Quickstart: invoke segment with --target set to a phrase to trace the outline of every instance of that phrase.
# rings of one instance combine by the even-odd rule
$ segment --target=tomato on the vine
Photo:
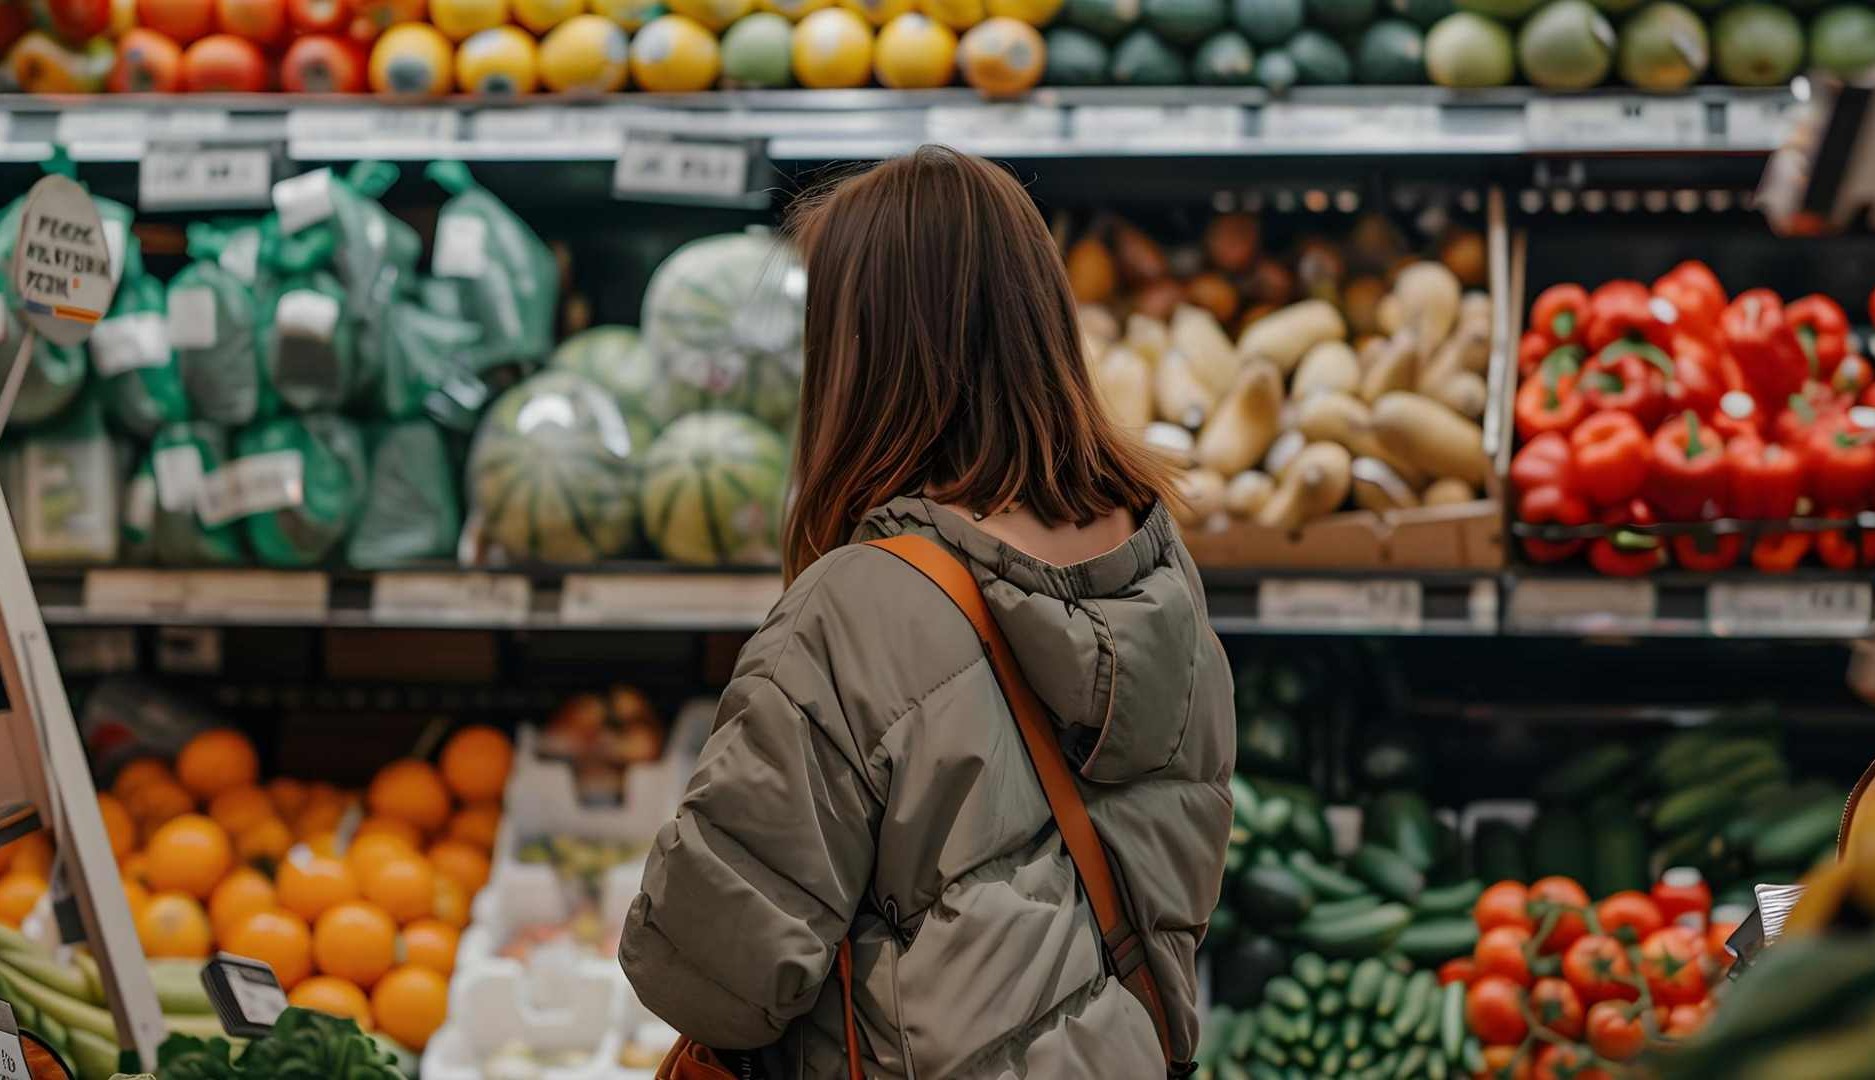
[[[1539,1026],[1570,1039],[1578,1039],[1583,1032],[1584,1013],[1582,1003],[1576,991],[1564,980],[1557,978],[1542,978],[1536,982],[1529,995],[1530,1006]]]
[[[1476,902],[1473,911],[1474,919],[1482,933],[1499,926],[1516,926],[1532,932],[1536,925],[1527,909],[1528,892],[1522,883],[1507,880],[1498,882],[1485,889]]]
[[[1474,1074],[1473,1080],[1530,1080],[1533,1069],[1534,1053],[1520,1053],[1520,1047],[1515,1045],[1491,1045],[1483,1048],[1484,1070]]]
[[[1690,1036],[1703,1026],[1709,1014],[1707,1008],[1702,1004],[1678,1004],[1671,1008],[1668,1020],[1663,1030],[1665,1034],[1678,1038]]]
[[[1731,935],[1736,931],[1739,924],[1735,922],[1722,922],[1714,921],[1708,925],[1706,944],[1706,952],[1721,972],[1731,968],[1736,958],[1727,943]]]
[[[1440,986],[1455,982],[1468,984],[1479,974],[1472,959],[1465,957],[1459,957],[1448,961],[1439,967],[1437,974]]]
[[[1694,1004],[1706,997],[1707,988],[1703,964],[1706,944],[1703,935],[1696,929],[1675,925],[1657,931],[1642,943],[1640,970],[1656,1002],[1669,1005]]]
[[[1634,975],[1625,947],[1607,935],[1587,935],[1571,945],[1563,959],[1563,974],[1568,983],[1578,991],[1584,1001],[1591,1003],[1613,999],[1633,1000],[1639,997],[1639,991],[1630,981]]]
[[[1534,1080],[1612,1080],[1611,1075],[1605,1070],[1593,1064],[1593,1059],[1579,1047],[1573,1045],[1549,1044],[1537,1056]]]
[[[1517,926],[1497,926],[1482,933],[1475,948],[1472,959],[1476,975],[1480,976],[1493,974],[1502,976],[1521,986],[1528,987],[1533,980],[1525,950],[1530,938],[1529,931]]]
[[[1572,879],[1560,876],[1549,876],[1541,879],[1531,885],[1528,892],[1532,916],[1539,931],[1548,918],[1544,905],[1563,910],[1556,916],[1552,930],[1537,943],[1539,951],[1546,954],[1559,954],[1587,933],[1587,924],[1580,910],[1590,907],[1589,897],[1581,885]]]
[[[1589,1044],[1596,1054],[1613,1061],[1627,1061],[1638,1055],[1644,1044],[1645,1032],[1637,1006],[1614,1000],[1604,1000],[1591,1005],[1586,1014],[1586,1035]]]
[[[1486,1043],[1517,1043],[1523,1040],[1528,1030],[1523,1011],[1523,991],[1515,982],[1501,975],[1483,975],[1468,987],[1465,1002],[1465,1015],[1468,1029]]]
[[[1624,942],[1638,944],[1666,924],[1658,905],[1646,894],[1633,889],[1612,894],[1598,903],[1595,908],[1601,932]]]

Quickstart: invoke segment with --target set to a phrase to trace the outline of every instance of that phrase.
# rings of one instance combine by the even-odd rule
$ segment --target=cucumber
[[[1393,1015],[1397,1009],[1402,998],[1407,978],[1397,971],[1386,969],[1383,974],[1379,990],[1375,1000],[1374,1011],[1375,1015],[1381,1018],[1387,1018]]]
[[[1481,1044],[1478,1038],[1474,1036],[1468,1036],[1463,1043],[1460,1058],[1460,1063],[1467,1072],[1474,1074],[1484,1071],[1486,1066]]]
[[[1333,857],[1333,836],[1321,809],[1318,805],[1299,805],[1290,818],[1288,832],[1293,841],[1318,859],[1329,859]]]
[[[1484,819],[1477,822],[1472,840],[1472,867],[1479,878],[1487,882],[1504,880],[1521,881],[1531,880],[1524,854],[1524,835],[1516,825],[1502,819]]]
[[[1651,883],[1648,867],[1647,832],[1633,813],[1623,811],[1606,817],[1594,818],[1590,836],[1591,876],[1584,884],[1593,896],[1604,897],[1623,890],[1646,890]]]
[[[1261,1038],[1256,1044],[1253,1050],[1255,1056],[1272,1065],[1279,1067],[1288,1066],[1290,1059],[1289,1054],[1285,1047],[1269,1038]]]
[[[1250,782],[1241,776],[1233,773],[1229,781],[1229,787],[1232,797],[1232,811],[1233,825],[1249,830],[1252,826],[1259,801],[1258,795]]]
[[[1411,910],[1402,904],[1384,904],[1369,911],[1342,919],[1330,921],[1315,919],[1306,920],[1296,928],[1298,937],[1310,947],[1330,956],[1367,957],[1388,949],[1411,921]]]
[[[1349,980],[1347,998],[1349,1006],[1358,1012],[1366,1012],[1374,1007],[1387,974],[1384,963],[1376,957],[1370,957],[1361,961],[1355,968]]]
[[[1354,874],[1385,896],[1409,905],[1416,902],[1425,885],[1424,872],[1404,855],[1373,843],[1369,843],[1362,846],[1348,862]]]
[[[1317,1023],[1314,1028],[1308,1044],[1317,1054],[1323,1053],[1333,1045],[1339,1032],[1338,1026],[1330,1023]]]
[[[1439,1045],[1444,1057],[1454,1062],[1459,1061],[1467,1032],[1465,1016],[1465,1000],[1466,988],[1464,983],[1456,981],[1444,985],[1439,1024]]]
[[[1315,1051],[1308,1045],[1299,1045],[1291,1048],[1290,1056],[1295,1065],[1309,1071],[1307,1075],[1313,1075],[1318,1062],[1318,1057]]]
[[[1428,997],[1427,1007],[1423,1011],[1419,1023],[1412,1032],[1412,1039],[1415,1043],[1431,1047],[1436,1045],[1439,1036],[1442,1004],[1443,1000],[1443,988],[1437,985],[1435,976],[1435,985]]]
[[[1338,1016],[1341,1012],[1345,1003],[1345,999],[1342,993],[1331,987],[1322,991],[1317,995],[1315,1005],[1318,1016],[1325,1018]]]
[[[1372,1048],[1365,1046],[1359,1046],[1349,1052],[1345,1064],[1348,1071],[1357,1073],[1366,1069],[1374,1063],[1375,1053]]]
[[[1476,946],[1479,936],[1477,925],[1468,915],[1438,917],[1415,922],[1403,930],[1395,946],[1418,964],[1435,966],[1455,957],[1469,954]]]
[[[1537,797],[1547,802],[1575,802],[1593,794],[1630,767],[1634,761],[1634,752],[1627,743],[1609,741],[1599,743],[1589,749],[1576,753],[1539,779],[1535,791]]]
[[[1294,811],[1294,804],[1286,798],[1276,796],[1261,800],[1250,823],[1252,835],[1266,843],[1273,843],[1280,838]]]
[[[1346,1014],[1341,1018],[1340,1033],[1340,1041],[1343,1048],[1351,1054],[1359,1051],[1365,1041],[1366,1030],[1364,1018],[1357,1009]],[[1350,1061],[1350,1067],[1361,1068]]]
[[[1354,966],[1352,961],[1345,959],[1341,959],[1328,964],[1326,970],[1326,980],[1330,986],[1338,989],[1346,986],[1350,978]]]
[[[1292,967],[1292,975],[1306,990],[1319,991],[1326,983],[1327,962],[1317,953],[1303,953],[1296,957]]]
[[[1295,979],[1288,976],[1279,976],[1270,981],[1265,988],[1265,999],[1292,1014],[1298,1013],[1309,1008],[1310,996],[1304,986]],[[1304,1033],[1292,1033],[1294,1037],[1301,1037]]]
[[[1425,1075],[1426,1064],[1429,1053],[1425,1046],[1413,1046],[1406,1050],[1392,1076],[1404,1080],[1421,1080]]]
[[[1259,1043],[1266,1041],[1286,1043],[1293,1037],[1293,1025],[1289,1015],[1273,1002],[1265,1001],[1255,1012],[1255,1020]]]
[[[1425,1064],[1425,1074],[1426,1080],[1447,1080],[1448,1072],[1446,1060],[1435,1053],[1430,1054]]]
[[[1382,901],[1379,896],[1369,893],[1362,896],[1340,901],[1319,902],[1311,908],[1309,917],[1313,921],[1334,921],[1370,911],[1380,906]]]
[[[1712,780],[1698,786],[1681,789],[1661,800],[1655,808],[1651,818],[1651,826],[1657,833],[1672,834],[1724,815],[1735,808],[1736,785],[1728,778]]]
[[[1448,885],[1426,888],[1421,894],[1415,906],[1418,915],[1468,915],[1485,887],[1478,879],[1468,879]]]
[[[1573,811],[1561,808],[1552,808],[1542,811],[1531,825],[1529,836],[1530,853],[1528,871],[1533,878],[1556,875],[1567,876],[1580,882],[1587,876],[1590,868],[1587,831],[1582,817]]]
[[[1344,1051],[1338,1046],[1332,1046],[1321,1052],[1318,1067],[1319,1075],[1329,1077],[1339,1076],[1342,1072],[1344,1064]]]
[[[1387,1023],[1375,1023],[1369,1033],[1369,1038],[1376,1046],[1385,1051],[1393,1051],[1400,1045],[1401,1039]]]
[[[1255,1017],[1252,1013],[1246,1012],[1232,1024],[1226,1047],[1229,1057],[1233,1059],[1241,1059],[1249,1054],[1255,1041],[1258,1030]]]
[[[1255,866],[1239,877],[1238,894],[1244,918],[1269,926],[1284,927],[1295,924],[1308,915],[1315,902],[1315,896],[1299,877],[1282,867]]]
[[[1389,1021],[1392,1032],[1402,1040],[1410,1038],[1430,1008],[1437,989],[1436,977],[1432,971],[1420,970],[1409,977],[1398,1008]]]
[[[1396,852],[1423,874],[1432,868],[1437,850],[1436,824],[1426,801],[1417,792],[1396,790],[1383,793],[1375,798],[1363,816],[1363,839]]]
[[[1318,862],[1312,854],[1305,850],[1297,850],[1288,855],[1287,866],[1310,887],[1320,899],[1328,901],[1350,899],[1367,893],[1367,887],[1359,879]]]
[[[1768,826],[1756,837],[1750,852],[1752,860],[1759,866],[1777,866],[1790,864],[1808,857],[1837,836],[1840,825],[1845,799],[1832,795],[1795,812]]]

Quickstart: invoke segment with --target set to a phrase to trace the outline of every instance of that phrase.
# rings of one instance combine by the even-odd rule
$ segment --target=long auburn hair
[[[1119,509],[1142,513],[1170,491],[1168,469],[1106,417],[1090,379],[1066,272],[1045,222],[1023,187],[1003,168],[948,148],[927,146],[840,182],[799,205],[789,221],[808,268],[804,381],[794,466],[797,493],[783,530],[784,568],[789,579],[847,540],[863,514],[899,495],[919,494],[988,515],[1019,503],[1048,526],[1088,524]]]

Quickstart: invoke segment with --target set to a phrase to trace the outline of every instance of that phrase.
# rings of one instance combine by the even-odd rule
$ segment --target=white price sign
[[[372,617],[386,623],[424,622],[516,625],[526,621],[532,606],[531,584],[527,578],[516,574],[468,573],[385,572],[375,576],[372,594]]]
[[[70,178],[55,174],[42,177],[27,194],[9,276],[30,327],[55,344],[73,347],[86,339],[110,305],[116,287],[108,238],[97,208],[86,191]]]
[[[1062,136],[1062,111],[1054,106],[1023,104],[989,104],[961,106],[934,106],[926,112],[926,136],[930,141],[962,146],[1020,141],[1026,144],[1038,139],[1053,140]]]
[[[0,1080],[33,1080],[32,1075],[27,1067],[22,1042],[14,1031],[0,1030]]]
[[[1776,96],[1733,100],[1726,103],[1726,132],[1730,149],[1774,149],[1780,146],[1790,133],[1800,114],[1800,108],[1793,98],[1781,94]]]
[[[1525,135],[1531,144],[1547,147],[1683,147],[1704,145],[1708,137],[1705,105],[1697,100],[1638,98],[1536,98],[1525,106]]]
[[[475,114],[470,120],[471,135],[476,142],[483,143],[580,141],[613,148],[614,154],[622,131],[623,121],[617,110],[604,107],[542,107],[522,106],[510,108],[491,108]]]
[[[164,148],[150,147],[139,164],[139,208],[144,210],[265,208],[271,205],[273,155],[266,147],[190,147]]]
[[[1522,579],[1512,587],[1508,620],[1513,629],[1528,631],[1554,631],[1570,633],[1603,633],[1646,628],[1653,620],[1657,606],[1654,584],[1646,580],[1611,579],[1558,580]]]
[[[558,616],[563,624],[590,626],[670,626],[725,628],[741,628],[759,625],[782,593],[779,576],[763,574],[574,574],[563,579]]]
[[[1237,106],[1174,105],[1170,106],[1086,106],[1073,109],[1070,118],[1070,134],[1075,142],[1103,146],[1153,147],[1218,146],[1227,145],[1241,139],[1245,129],[1245,111]]]
[[[615,168],[613,188],[615,198],[677,198],[689,200],[739,202],[747,194],[752,161],[750,145],[735,141],[685,141],[656,137],[627,136]]]
[[[1260,111],[1262,136],[1267,139],[1286,142],[1339,142],[1351,140],[1388,143],[1404,142],[1438,134],[1441,126],[1441,111],[1437,106],[1408,104],[1353,106],[1316,104],[1271,103]]]
[[[404,140],[419,142],[448,142],[457,139],[461,118],[455,110],[446,108],[330,108],[293,110],[287,118],[288,139],[316,141],[357,139]]]
[[[1871,618],[1871,586],[1862,582],[1762,582],[1720,582],[1709,587],[1707,599],[1707,623],[1712,634],[1723,636],[1795,636],[1860,637],[1869,631]]]
[[[1356,580],[1272,579],[1263,581],[1258,588],[1258,620],[1271,627],[1289,629],[1354,630],[1375,629],[1410,632],[1420,628],[1422,621],[1422,588],[1418,581],[1395,579]]]

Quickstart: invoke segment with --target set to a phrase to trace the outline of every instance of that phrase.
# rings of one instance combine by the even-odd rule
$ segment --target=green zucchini
[[[1476,924],[1470,916],[1459,915],[1439,917],[1415,922],[1404,930],[1395,945],[1416,963],[1424,965],[1436,965],[1459,956],[1469,954],[1476,946],[1479,934]]]
[[[1386,975],[1384,963],[1376,957],[1370,957],[1361,961],[1355,968],[1350,977],[1347,996],[1350,1007],[1359,1012],[1366,1012],[1373,1008]]]
[[[1302,953],[1295,958],[1291,972],[1297,982],[1308,991],[1319,991],[1327,981],[1326,971],[1328,963],[1317,953]]]
[[[1396,790],[1382,793],[1373,800],[1363,815],[1363,839],[1396,852],[1423,874],[1433,867],[1438,846],[1435,821],[1426,800],[1416,792]]]
[[[1389,1027],[1402,1041],[1410,1038],[1432,1005],[1432,1000],[1437,990],[1436,977],[1432,971],[1420,970],[1409,977],[1398,1008],[1389,1021]]]
[[[1242,917],[1256,923],[1272,927],[1284,927],[1295,924],[1308,915],[1315,902],[1314,894],[1297,875],[1282,867],[1254,866],[1238,878],[1238,896],[1242,909]]]
[[[1386,897],[1410,905],[1416,902],[1425,886],[1424,872],[1403,855],[1374,843],[1369,843],[1362,846],[1349,860],[1350,869],[1364,881]]]
[[[1366,957],[1387,950],[1411,921],[1411,910],[1402,904],[1384,904],[1367,912],[1334,921],[1308,919],[1297,927],[1297,936],[1308,946],[1330,956]]]
[[[1809,805],[1766,827],[1756,838],[1751,849],[1751,858],[1758,866],[1781,866],[1790,865],[1805,859],[1835,837],[1840,827],[1844,801],[1842,797],[1833,794]]]
[[[1573,755],[1539,779],[1535,791],[1537,796],[1547,802],[1575,802],[1593,794],[1631,766],[1634,760],[1634,752],[1627,743],[1615,741],[1599,741],[1594,746]]]
[[[1304,986],[1295,979],[1288,976],[1278,976],[1270,981],[1265,988],[1265,999],[1292,1014],[1298,1013],[1309,1008],[1310,996]]]
[[[1373,910],[1381,905],[1382,899],[1374,894],[1368,893],[1361,896],[1339,901],[1319,901],[1311,908],[1309,917],[1313,921],[1335,921],[1347,918]]]
[[[1368,891],[1367,886],[1359,879],[1318,862],[1310,852],[1298,849],[1288,855],[1287,864],[1323,901],[1335,901],[1359,897]]]
[[[1466,988],[1464,982],[1454,981],[1443,988],[1439,1025],[1439,1045],[1444,1057],[1455,1062],[1460,1059],[1466,1034],[1465,1003]]]
[[[1415,906],[1418,915],[1469,915],[1485,886],[1477,879],[1468,879],[1447,885],[1427,888],[1422,891]]]
[[[1319,860],[1325,860],[1333,857],[1333,836],[1321,808],[1315,805],[1298,805],[1288,823],[1288,834],[1292,840]]]

